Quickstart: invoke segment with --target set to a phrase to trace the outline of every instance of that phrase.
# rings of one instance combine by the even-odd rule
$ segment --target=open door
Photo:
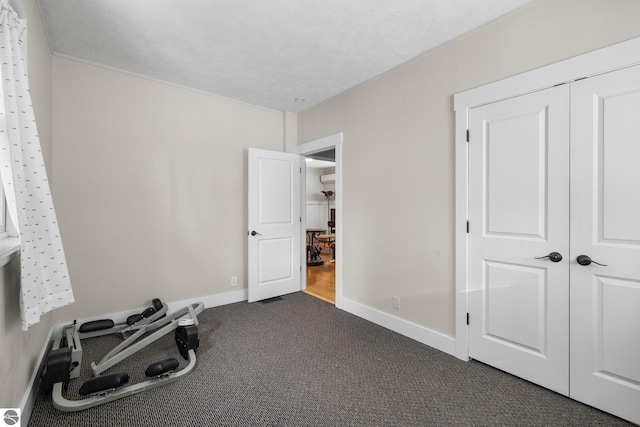
[[[301,267],[302,257],[300,253],[301,243],[301,155],[249,148],[248,154],[248,302],[253,302],[283,295],[301,290]]]

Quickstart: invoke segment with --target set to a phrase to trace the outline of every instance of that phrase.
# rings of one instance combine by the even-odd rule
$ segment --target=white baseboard
[[[200,297],[191,298],[172,302],[162,300],[168,307],[169,313],[195,303],[202,302],[206,308],[209,308],[248,300],[247,289],[238,289],[240,290],[231,291],[223,293]],[[140,313],[146,306],[141,306],[140,308],[88,317],[76,320],[78,324],[82,324],[91,321],[103,319],[113,319],[116,323],[125,321],[131,315]],[[63,327],[71,322],[66,322],[63,324],[54,325],[54,334]]]
[[[205,308],[210,308],[234,303],[248,300],[248,293],[247,289],[238,289],[238,290],[226,292],[224,293],[211,295],[204,297],[187,299],[174,302],[167,302],[168,307],[170,312],[201,301],[205,306]]]
[[[455,339],[451,337],[410,322],[371,308],[343,297],[338,308],[379,325],[424,344],[437,349],[451,355],[455,356]],[[167,303],[170,312],[183,307],[200,301],[204,303],[206,308],[210,308],[248,300],[247,289],[240,289],[240,290],[219,294],[212,295],[207,297],[184,300],[172,303]]]
[[[51,346],[52,337],[54,336],[54,327],[51,327],[48,335],[49,339],[46,340],[40,352],[37,365],[32,374],[29,382],[30,386],[26,390],[20,405],[20,425],[26,427],[31,415],[40,384],[40,374],[43,370],[46,356],[48,353]]]
[[[338,308],[348,312],[371,322],[379,325],[424,344],[449,354],[455,356],[455,339],[446,335],[436,332],[424,327],[361,304],[343,297]]]

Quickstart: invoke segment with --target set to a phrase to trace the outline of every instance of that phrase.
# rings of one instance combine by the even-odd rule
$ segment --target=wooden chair
[[[335,221],[328,221],[328,233],[324,234],[320,234],[316,235],[315,239],[319,242],[323,243],[325,247],[329,246],[332,251],[332,261],[336,260],[335,259]]]

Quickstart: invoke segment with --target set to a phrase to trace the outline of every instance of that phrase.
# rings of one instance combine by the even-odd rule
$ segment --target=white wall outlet
[[[400,297],[396,296],[393,296],[392,301],[393,299],[393,308],[399,310],[400,308]]]
[[[237,276],[232,276],[231,279],[231,287],[236,287],[237,285]]]

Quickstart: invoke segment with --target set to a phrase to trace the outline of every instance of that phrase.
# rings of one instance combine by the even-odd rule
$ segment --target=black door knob
[[[551,253],[542,257],[538,257],[535,259],[541,259],[548,258],[553,262],[559,262],[562,260],[562,256],[560,253],[556,252],[551,252]]]
[[[583,266],[587,266],[591,264],[592,263],[602,266],[608,266],[604,264],[602,264],[592,260],[588,255],[579,255],[576,259],[578,263],[579,264]]]
[[[590,257],[586,255],[579,255],[577,258],[578,265],[579,264],[585,266],[590,265],[592,261]]]
[[[249,233],[253,236],[260,235],[262,234],[260,233],[259,233],[254,230]]]

